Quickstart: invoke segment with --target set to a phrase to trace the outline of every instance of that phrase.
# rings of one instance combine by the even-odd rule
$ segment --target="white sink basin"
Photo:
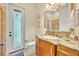
[[[43,38],[48,39],[52,39],[52,36],[43,36]]]
[[[58,43],[59,38],[55,36],[43,36],[44,40],[49,41],[49,42],[54,44],[57,45]]]
[[[60,39],[58,37],[54,36],[43,36],[43,38],[48,39],[53,39],[51,40],[56,39],[54,40]]]

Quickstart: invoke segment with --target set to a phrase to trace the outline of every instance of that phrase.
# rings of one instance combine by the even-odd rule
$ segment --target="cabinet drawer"
[[[57,52],[57,55],[55,56],[65,56],[63,53]]]
[[[77,51],[73,49],[71,49],[67,47],[61,46],[63,45],[58,45],[57,47],[57,51],[64,54],[64,55],[71,56],[78,56],[78,51]]]

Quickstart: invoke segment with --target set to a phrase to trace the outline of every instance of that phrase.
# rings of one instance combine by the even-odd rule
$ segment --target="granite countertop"
[[[58,41],[60,38],[53,36],[36,36],[42,40],[44,40],[56,45],[58,45]]]
[[[69,48],[74,49],[79,51],[78,41],[68,41],[67,39],[67,41],[62,38],[59,38],[55,36],[36,36],[41,39],[49,42],[56,45],[60,44],[61,45],[65,46]]]
[[[79,41],[72,41],[74,40],[70,41],[72,40],[68,41],[65,40],[61,39],[60,39],[58,43],[61,45],[65,46],[69,48],[74,49],[79,51],[78,42]]]

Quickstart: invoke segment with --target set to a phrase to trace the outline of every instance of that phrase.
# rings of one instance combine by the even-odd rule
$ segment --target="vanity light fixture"
[[[50,7],[49,4],[46,4],[46,8],[49,8]]]
[[[65,3],[48,3],[46,6],[46,8],[51,9],[52,8],[53,9],[57,9],[65,5]]]

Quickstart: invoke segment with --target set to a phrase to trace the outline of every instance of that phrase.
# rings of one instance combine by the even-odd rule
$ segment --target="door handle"
[[[13,32],[8,32],[11,33]]]
[[[12,35],[12,32],[9,32],[9,37],[13,36]]]
[[[11,35],[10,33],[9,37],[13,36]]]

